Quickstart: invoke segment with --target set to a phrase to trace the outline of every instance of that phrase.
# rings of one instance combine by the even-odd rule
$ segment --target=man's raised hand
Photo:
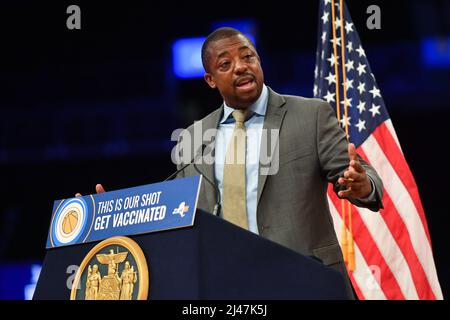
[[[372,185],[369,178],[366,174],[365,170],[362,166],[358,158],[356,151],[355,145],[351,142],[348,146],[349,166],[347,170],[345,171],[343,177],[338,178],[338,183],[346,187],[347,189],[338,192],[338,196],[342,198],[346,198],[350,197],[360,199],[368,197],[372,191]]]

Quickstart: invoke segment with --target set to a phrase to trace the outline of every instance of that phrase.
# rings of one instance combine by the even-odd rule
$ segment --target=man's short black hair
[[[241,35],[246,38],[256,51],[256,48],[252,40],[240,31],[236,29],[229,27],[222,27],[214,31],[207,37],[202,46],[201,53],[202,63],[204,68],[206,72],[209,72],[209,68],[207,63],[208,57],[207,51],[211,43],[224,39],[229,38],[235,36]]]

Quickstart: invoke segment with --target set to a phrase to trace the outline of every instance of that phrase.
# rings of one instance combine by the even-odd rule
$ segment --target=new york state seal
[[[148,268],[145,257],[141,249],[136,242],[129,238],[120,236],[107,239],[101,242],[91,249],[82,262],[75,276],[70,298],[72,300],[146,300],[148,296],[149,283]]]

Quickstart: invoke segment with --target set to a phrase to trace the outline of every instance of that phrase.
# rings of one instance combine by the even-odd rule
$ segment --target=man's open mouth
[[[254,82],[254,78],[250,76],[249,76],[238,80],[236,83],[236,87],[241,88],[247,88],[252,86]]]

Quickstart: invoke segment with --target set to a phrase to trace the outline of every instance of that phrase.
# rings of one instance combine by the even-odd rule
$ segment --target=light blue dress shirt
[[[246,192],[247,214],[249,230],[258,234],[256,214],[257,204],[257,192],[259,169],[259,160],[261,139],[264,120],[267,108],[268,98],[268,91],[267,86],[263,85],[262,93],[256,102],[248,108],[251,112],[248,119],[245,123],[247,135],[246,152]],[[224,101],[224,113],[219,125],[218,131],[216,136],[215,151],[215,178],[221,194],[221,198],[223,198],[223,175],[226,150],[230,141],[235,125],[235,120],[231,114],[235,109],[228,107]]]

